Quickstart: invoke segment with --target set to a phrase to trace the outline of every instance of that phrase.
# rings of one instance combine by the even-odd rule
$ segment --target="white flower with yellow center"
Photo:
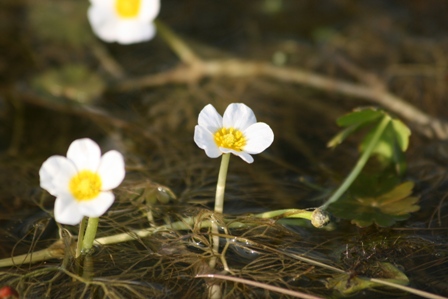
[[[122,155],[117,151],[113,150],[106,153],[102,156],[98,145],[90,139],[85,138],[73,141],[68,150],[67,157],[59,156],[52,156],[45,161],[39,171],[40,179],[40,186],[51,194],[56,197],[54,210],[55,220],[60,223],[64,224],[75,225],[79,223],[84,216],[93,217],[98,217],[104,214],[114,202],[115,197],[111,190],[119,185],[123,180],[125,175],[124,160]]]
[[[249,107],[241,103],[233,103],[228,106],[222,117],[211,104],[205,106],[199,114],[198,123],[195,128],[194,139],[195,143],[202,149],[204,149],[208,157],[213,158],[219,157],[224,153],[231,153],[240,157],[249,164],[254,161],[251,155],[260,153],[270,146],[274,139],[274,135],[272,129],[265,123],[256,121],[255,115]]]
[[[141,42],[149,40],[154,37],[156,30],[153,21],[158,15],[160,8],[160,0],[90,0],[91,5],[88,11],[88,18],[94,32],[98,37],[107,42],[117,42],[123,44],[128,44]]]

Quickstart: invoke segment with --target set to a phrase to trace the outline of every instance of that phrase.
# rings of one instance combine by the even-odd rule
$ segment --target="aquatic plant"
[[[56,197],[54,208],[54,214],[56,221],[62,224],[76,225],[80,223],[85,216],[89,217],[89,223],[84,237],[84,225],[80,225],[80,232],[77,243],[82,244],[82,250],[88,251],[92,246],[98,224],[98,218],[106,212],[114,202],[115,197],[111,190],[119,186],[125,177],[124,161],[123,156],[118,151],[112,150],[101,156],[100,148],[93,140],[85,138],[73,141],[69,147],[66,157],[56,155],[49,158],[45,161],[39,171],[40,181],[40,186]]]
[[[223,213],[223,208],[225,184],[229,162],[230,154],[236,155],[248,163],[252,163],[254,160],[251,154],[258,154],[262,152],[271,145],[274,139],[274,134],[271,128],[265,123],[261,122],[257,122],[255,115],[249,107],[241,103],[233,103],[228,106],[222,117],[211,104],[204,107],[201,111],[198,118],[198,125],[195,126],[194,139],[199,148],[204,149],[208,157],[215,158],[222,155],[222,160],[219,172],[215,203],[215,212]]]
[[[123,44],[128,44],[146,41],[152,39],[156,33],[156,29],[152,22],[158,15],[160,8],[160,0],[90,0],[91,5],[88,11],[88,18],[95,34],[104,41],[109,42],[117,42]]]

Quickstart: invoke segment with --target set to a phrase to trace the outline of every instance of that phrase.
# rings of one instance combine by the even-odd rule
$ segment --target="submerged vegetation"
[[[143,27],[128,40],[126,34],[111,38],[125,44],[104,43],[92,34],[97,31],[107,36],[111,25],[91,30],[87,19],[88,1],[42,0],[37,3],[24,1],[5,1],[0,6],[6,17],[1,19],[0,43],[5,48],[0,103],[0,168],[0,290],[25,298],[333,298],[356,296],[367,298],[445,298],[448,294],[447,148],[448,124],[444,116],[447,38],[432,24],[445,23],[442,2],[356,2],[337,1],[316,6],[314,1],[231,1],[231,6],[205,1],[164,0],[151,14],[150,32]],[[96,234],[85,229],[86,219],[76,226],[80,217],[65,214],[66,224],[55,222],[54,197],[39,187],[39,168],[50,155],[64,155],[72,140],[88,137],[98,142],[102,152],[111,151],[125,160],[126,178],[114,191],[115,201],[105,213],[87,213],[95,223]],[[238,118],[218,126],[225,130],[193,139],[200,112],[204,105],[223,112],[226,107],[238,107],[250,120],[243,126]],[[206,158],[222,155],[228,176],[217,182],[219,161]],[[250,125],[262,127],[264,140],[251,147],[258,134],[245,134]],[[139,15],[138,6],[119,6],[126,18]],[[209,124],[200,120],[201,132],[211,133]],[[45,181],[44,188],[56,195],[52,182]],[[81,246],[84,232],[89,235],[88,247]],[[229,163],[229,152],[242,157]],[[210,118],[217,124],[221,117],[215,113]],[[145,42],[129,45],[143,35]],[[412,21],[422,17],[421,28]],[[111,188],[122,182],[120,174]],[[152,22],[160,7],[160,16]],[[207,152],[205,156],[195,143]]]

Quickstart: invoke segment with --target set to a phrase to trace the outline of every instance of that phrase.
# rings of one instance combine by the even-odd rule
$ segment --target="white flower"
[[[56,196],[54,211],[56,221],[60,223],[72,225],[78,224],[82,220],[83,216],[94,217],[98,217],[104,214],[114,201],[114,195],[110,190],[117,187],[122,181],[125,175],[124,160],[122,155],[117,151],[113,150],[106,153],[101,157],[100,148],[95,142],[87,138],[74,140],[67,151],[67,158],[62,156],[52,156],[45,161],[41,167],[39,172],[40,178],[40,186],[54,196]]]
[[[88,11],[88,18],[91,24],[93,30],[98,37],[107,42],[117,42],[123,44],[130,44],[149,40],[154,37],[156,30],[152,22],[158,14],[160,9],[160,0],[90,0],[91,5]]]
[[[240,103],[233,103],[228,106],[222,117],[211,104],[204,107],[200,113],[198,119],[198,125],[195,126],[194,140],[198,147],[205,150],[208,157],[213,158],[219,157],[222,153],[232,153],[240,157],[249,164],[254,161],[251,155],[260,153],[270,146],[274,139],[274,135],[272,130],[266,123],[258,122],[252,110],[244,104]]]

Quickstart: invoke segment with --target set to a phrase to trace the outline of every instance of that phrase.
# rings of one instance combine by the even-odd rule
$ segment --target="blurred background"
[[[304,72],[305,76],[319,75],[334,81],[335,86],[316,86],[306,81],[299,83],[277,75],[246,75],[238,68],[235,75],[208,75],[196,77],[193,69],[178,78],[168,76],[154,84],[154,77],[188,65],[180,60],[160,34],[150,41],[131,45],[107,44],[94,37],[86,16],[89,1],[61,0],[2,0],[0,8],[0,257],[27,252],[31,248],[43,248],[57,237],[57,225],[50,219],[54,200],[39,188],[38,171],[44,160],[55,154],[64,155],[70,143],[77,138],[88,137],[99,143],[103,152],[116,148],[126,157],[127,177],[117,193],[116,209],[141,208],[143,201],[127,203],[143,189],[166,188],[173,192],[171,207],[161,204],[160,213],[174,215],[212,208],[219,159],[209,159],[192,141],[199,111],[211,102],[221,114],[230,102],[243,102],[253,109],[258,120],[270,124],[276,137],[273,145],[250,165],[235,157],[231,159],[226,194],[226,214],[240,214],[287,208],[307,208],[320,206],[355,164],[358,157],[356,138],[330,151],[325,144],[339,131],[335,119],[359,107],[371,106],[389,109],[375,99],[342,92],[337,82],[347,82],[369,92],[385,90],[415,107],[433,120],[447,121],[448,39],[448,1],[308,0],[257,0],[253,1],[163,0],[158,18],[184,41],[202,61],[234,59]],[[323,256],[345,269],[359,271],[359,265],[370,259],[391,261],[402,268],[411,280],[413,287],[447,296],[447,193],[448,142],[410,117],[402,118],[399,109],[391,111],[412,129],[406,177],[416,183],[415,193],[420,196],[421,210],[391,229],[372,227],[363,230],[344,222],[337,231],[312,233],[305,229],[287,228],[274,240],[265,240],[269,244],[300,246],[318,256]],[[159,297],[183,294],[194,295],[193,286],[203,291],[204,286],[190,278],[161,277],[159,289],[170,289]],[[314,293],[324,296],[339,296],[324,287],[325,274],[316,273],[310,278],[292,278],[281,285],[288,288],[310,286]],[[229,298],[249,298],[258,294],[255,290],[241,290],[230,293]],[[111,220],[104,226],[145,227],[144,222],[118,223]],[[405,293],[386,290],[383,298],[413,298]],[[369,240],[378,240],[366,252],[358,245]],[[146,246],[160,254],[162,240]],[[364,298],[373,298],[378,294],[367,290]],[[240,267],[246,257],[238,251]]]

